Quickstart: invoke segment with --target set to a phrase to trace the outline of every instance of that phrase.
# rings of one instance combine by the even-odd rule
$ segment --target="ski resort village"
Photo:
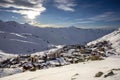
[[[86,79],[95,80],[115,80],[113,79],[119,80],[120,76],[120,63],[119,65],[120,59],[120,29],[116,29],[116,30],[112,32],[112,30],[106,30],[111,32],[109,33],[103,33],[106,34],[106,35],[93,41],[86,43],[88,44],[84,44],[58,45],[54,45],[50,47],[51,49],[46,50],[38,52],[36,52],[37,48],[38,47],[33,47],[33,49],[28,50],[26,54],[24,53],[23,55],[22,53],[18,54],[11,54],[5,53],[1,51],[0,54],[0,78],[1,76],[0,80],[49,80],[47,79],[54,80],[88,80]],[[1,34],[1,42],[2,40],[7,42],[9,38],[9,41],[12,37],[17,38],[26,37],[26,38],[30,37],[31,38],[35,36],[29,35],[31,36],[27,36],[23,34],[11,33],[9,33],[5,31],[1,31],[0,36]],[[74,29],[79,30],[78,28],[70,28],[71,30]],[[29,51],[33,51],[35,52],[31,54],[27,54],[32,52]],[[0,22],[5,24],[7,23],[5,22]],[[38,41],[40,39],[39,35],[38,37]],[[24,47],[25,46],[19,45],[20,46]],[[5,48],[2,46],[1,46],[1,47]],[[80,31],[82,30],[81,28]],[[48,45],[50,44],[49,42]],[[7,46],[10,48],[8,45]]]
[[[120,0],[0,0],[0,80],[120,80]]]

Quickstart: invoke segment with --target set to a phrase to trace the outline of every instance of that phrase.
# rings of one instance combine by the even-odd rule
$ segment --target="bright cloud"
[[[105,12],[103,13],[98,15],[88,18],[89,20],[96,21],[104,21],[108,22],[113,21],[120,21],[120,16],[119,18],[120,14],[113,12]]]
[[[71,11],[71,12],[75,11],[74,7],[77,5],[74,3],[74,0],[54,0],[56,4],[55,6],[59,9],[66,11]]]
[[[22,14],[24,18],[31,20],[33,20],[43,12],[47,9],[43,6],[43,0],[1,0],[0,6],[4,8],[9,8],[7,9],[9,10],[5,10],[6,11],[17,13],[21,14],[21,16]],[[11,10],[8,9],[11,8],[13,9]]]
[[[100,21],[104,21],[109,20],[113,15],[114,17],[114,12],[104,12],[104,13],[94,16],[88,19],[91,19],[89,20]]]
[[[100,14],[87,18],[82,18],[76,19],[73,21],[71,22],[75,22],[72,24],[84,24],[89,23],[102,22],[100,21],[105,22],[109,22],[116,21],[120,21],[120,16],[119,18],[120,15],[114,12],[105,12],[101,14]]]

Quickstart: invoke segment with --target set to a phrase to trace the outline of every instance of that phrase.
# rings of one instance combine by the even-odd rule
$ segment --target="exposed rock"
[[[99,72],[95,74],[95,77],[101,77],[103,74],[103,72]]]
[[[108,77],[109,76],[113,76],[114,74],[114,72],[112,70],[110,71],[106,74],[105,73],[104,78]]]

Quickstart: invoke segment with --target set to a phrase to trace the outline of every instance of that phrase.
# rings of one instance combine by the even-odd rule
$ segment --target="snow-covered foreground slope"
[[[3,68],[5,69],[1,68],[0,69],[0,77],[3,77],[11,75],[22,72],[22,69],[20,68]]]
[[[22,73],[21,73],[6,77],[0,78],[0,80],[119,80],[120,76],[120,71],[116,71],[115,74],[116,75],[109,76],[106,78],[103,77],[104,75],[98,78],[94,77],[97,72],[102,71],[104,73],[105,73],[110,70],[112,69],[116,69],[120,68],[120,64],[117,63],[120,63],[120,56],[112,56],[105,59],[106,60],[97,61],[81,62],[83,63],[73,64],[61,67],[51,68],[42,70],[38,70],[34,72],[28,72],[30,71]]]
[[[86,43],[90,41],[94,40],[100,37],[113,31],[113,29],[82,29],[73,27],[59,28],[41,28],[29,25],[30,24],[20,24],[16,22],[12,21],[4,22],[0,21],[0,50],[1,50],[7,53],[13,53],[20,54],[31,53],[40,52],[41,50],[45,50],[50,48],[52,44],[53,45],[63,45],[68,44],[66,45],[75,44],[81,44]]]
[[[112,47],[113,47],[117,54],[120,54],[120,27],[119,29],[107,35],[103,36],[103,37],[89,43],[88,44],[88,45],[95,44],[99,42],[106,41],[110,41],[108,42],[112,43]]]

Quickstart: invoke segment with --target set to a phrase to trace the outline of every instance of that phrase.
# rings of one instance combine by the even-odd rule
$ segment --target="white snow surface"
[[[0,68],[0,77],[3,77],[11,75],[22,72],[22,68]]]
[[[73,64],[65,66],[52,68],[40,70],[38,70],[34,72],[26,71],[28,72],[20,73],[13,75],[1,78],[0,79],[1,80],[120,80],[120,71],[118,71],[115,75],[107,77],[108,78],[105,78],[102,76],[98,78],[94,77],[97,72],[102,71],[104,73],[105,73],[110,70],[114,68],[115,69],[120,68],[120,56],[112,56],[105,59],[106,60],[96,61],[92,61],[84,62],[76,64]]]
[[[103,36],[103,37],[89,43],[86,45],[96,44],[97,42],[108,41],[111,43],[112,43],[112,47],[114,48],[118,55],[119,53],[120,55],[120,27],[119,29],[107,35]]]

